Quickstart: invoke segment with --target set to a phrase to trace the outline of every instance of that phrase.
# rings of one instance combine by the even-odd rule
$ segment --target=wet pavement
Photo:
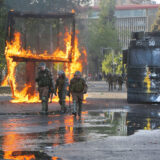
[[[54,152],[54,148],[58,146],[69,144],[73,144],[81,142],[86,142],[102,140],[108,137],[115,136],[128,136],[132,135],[140,130],[159,130],[160,126],[160,110],[154,110],[153,109],[151,113],[150,110],[143,112],[143,114],[136,110],[132,111],[128,108],[124,108],[120,109],[97,110],[89,111],[83,111],[82,118],[80,119],[73,116],[69,114],[61,115],[47,115],[49,116],[41,115],[20,115],[16,116],[14,115],[7,117],[5,115],[1,115],[0,118],[1,123],[0,124],[1,131],[0,134],[0,149],[2,152],[0,155],[1,158],[6,159],[18,159],[19,156],[23,158],[29,156],[27,157],[35,156],[31,159],[41,159],[37,157],[42,155],[43,159],[55,159],[56,156],[50,156],[46,153],[52,151],[52,155]]]
[[[52,106],[56,106],[53,111],[50,103],[50,111],[48,115],[40,115],[38,105],[32,104],[34,108],[32,112],[26,109],[20,112],[19,111],[22,106],[17,109],[11,111],[9,115],[1,113],[0,118],[0,160],[10,160],[54,160],[95,160],[111,159],[115,160],[128,159],[134,159],[137,155],[139,160],[150,160],[159,158],[160,136],[160,104],[128,104],[124,98],[126,93],[124,92],[112,92],[113,96],[119,95],[119,99],[117,101],[116,97],[102,98],[104,95],[109,95],[106,90],[103,83],[91,84],[90,87],[89,94],[87,102],[84,106],[81,119],[79,117],[75,117],[69,113],[63,114],[59,113],[57,103]],[[98,88],[104,88],[104,90],[100,89],[104,94],[99,91],[95,94],[94,90]],[[3,102],[2,104],[14,107],[17,105]],[[28,104],[20,104],[26,107]],[[7,107],[4,112],[7,113]],[[147,154],[148,158],[145,158]],[[96,97],[98,93],[98,97]]]

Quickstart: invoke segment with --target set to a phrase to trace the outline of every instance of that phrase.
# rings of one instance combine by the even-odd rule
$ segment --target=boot
[[[42,97],[42,113],[46,114],[48,111],[48,102],[46,98],[47,97]]]
[[[64,114],[66,111],[65,100],[63,100],[62,103],[61,108],[61,110]]]
[[[73,110],[72,115],[73,113],[76,117],[77,111],[77,105],[75,100],[73,100]]]
[[[45,112],[45,101],[42,101],[42,112]]]
[[[78,105],[78,116],[81,117],[82,106],[82,102],[79,102]]]
[[[41,113],[43,114],[47,114],[48,108],[48,106],[46,106],[46,102],[44,101],[42,101],[42,109]]]
[[[46,100],[45,105],[45,111],[47,114],[48,110],[48,102]]]

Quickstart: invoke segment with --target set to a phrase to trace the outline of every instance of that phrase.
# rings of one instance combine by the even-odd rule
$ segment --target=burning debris
[[[75,29],[74,24],[73,22],[73,28],[72,30],[67,28],[65,28],[65,32],[63,36],[64,37],[63,41],[64,45],[63,49],[59,44],[52,53],[48,53],[47,49],[42,53],[34,53],[30,48],[26,49],[23,47],[21,38],[22,34],[19,32],[14,32],[14,36],[13,36],[12,40],[6,42],[5,55],[6,56],[8,72],[6,76],[1,85],[4,86],[9,84],[11,87],[13,100],[10,102],[17,103],[33,103],[40,102],[38,93],[36,92],[35,81],[35,75],[36,71],[35,66],[35,62],[39,62],[42,61],[55,63],[56,62],[63,62],[64,64],[64,70],[66,73],[66,75],[69,79],[73,77],[73,73],[77,70],[82,71],[82,62],[85,61],[86,63],[86,53],[85,49],[81,54],[78,47],[78,39],[75,33]],[[18,83],[16,79],[16,69],[19,63],[17,62],[26,62],[26,71],[27,77],[30,77],[25,84],[21,90],[18,89]],[[11,23],[9,25],[9,36],[13,35],[12,34],[11,31],[13,31],[13,27]],[[24,18],[25,17],[31,16],[28,14],[23,14]],[[14,14],[17,16],[22,16],[21,14],[17,13]],[[52,100],[57,101],[59,101],[57,97]],[[81,61],[81,57],[85,58],[85,60]],[[58,18],[64,17],[64,15],[61,15],[61,17],[58,16]],[[13,21],[13,14],[12,12],[12,17],[11,21]],[[58,36],[63,34],[62,33],[58,33]],[[43,18],[48,16],[46,14]]]

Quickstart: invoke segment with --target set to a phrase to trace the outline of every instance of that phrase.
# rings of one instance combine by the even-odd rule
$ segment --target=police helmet
[[[43,62],[42,61],[39,65],[39,67],[46,67],[46,64]]]
[[[64,70],[63,72],[62,70],[58,72],[59,77],[60,75],[64,75]]]
[[[75,76],[81,76],[81,72],[80,71],[76,71],[74,75]]]

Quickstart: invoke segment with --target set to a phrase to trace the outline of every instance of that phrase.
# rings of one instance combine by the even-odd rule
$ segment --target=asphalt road
[[[52,111],[52,105],[55,107],[54,112],[50,112],[48,115],[39,115],[38,104],[20,104],[19,106],[8,102],[10,98],[9,96],[1,95],[0,105],[2,106],[3,110],[0,116],[0,160],[35,160],[94,160],[155,160],[159,159],[160,145],[159,136],[160,138],[160,105],[144,104],[128,104],[126,100],[126,90],[124,86],[122,92],[116,90],[112,92],[108,92],[107,86],[105,82],[88,82],[89,88],[87,101],[84,105],[81,119],[75,117],[69,113],[61,114],[58,112],[59,108],[57,103],[53,104],[50,104],[50,110]]]

